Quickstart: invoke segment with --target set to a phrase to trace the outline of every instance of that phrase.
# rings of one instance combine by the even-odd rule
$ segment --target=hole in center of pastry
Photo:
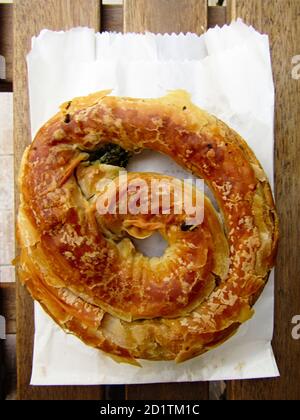
[[[151,258],[152,257],[161,257],[164,253],[168,245],[167,241],[163,238],[159,232],[154,232],[152,235],[147,238],[143,239],[139,239],[131,237],[130,238],[138,251],[144,255]]]
[[[176,163],[173,159],[168,156],[155,151],[151,150],[144,149],[141,153],[134,155],[131,158],[126,169],[130,172],[152,172],[166,175],[184,180],[186,179],[193,180],[198,179],[189,172]],[[209,186],[205,184],[205,194],[211,201],[213,205],[217,212],[221,212],[216,201],[213,194],[210,190]]]

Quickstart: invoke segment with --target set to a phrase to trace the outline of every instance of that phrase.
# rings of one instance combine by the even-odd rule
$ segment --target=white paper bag
[[[29,84],[32,136],[57,110],[61,103],[79,95],[84,95],[102,89],[113,89],[113,94],[137,97],[156,97],[164,95],[170,89],[184,89],[191,93],[194,102],[223,120],[242,135],[253,149],[264,167],[272,185],[273,179],[273,128],[274,94],[268,38],[239,21],[227,27],[211,29],[201,37],[194,34],[174,35],[95,33],[89,28],[77,28],[67,32],[55,32],[44,30],[32,43],[32,49],[28,57]],[[119,384],[256,378],[278,376],[278,371],[271,347],[271,340],[273,332],[273,273],[255,308],[255,315],[251,320],[241,326],[237,334],[221,346],[207,353],[184,363],[142,361],[142,368],[115,362],[102,352],[87,346],[74,336],[65,334],[44,312],[39,305],[35,304],[35,334],[33,368],[31,384],[38,385],[89,384]],[[147,152],[129,164],[129,170],[155,170],[175,176],[186,176],[185,172],[167,157]],[[157,246],[152,242],[149,248]]]

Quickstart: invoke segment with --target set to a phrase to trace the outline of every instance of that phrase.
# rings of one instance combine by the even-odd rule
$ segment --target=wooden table
[[[300,313],[300,259],[298,255],[298,244],[300,236],[300,229],[297,218],[300,206],[300,131],[297,126],[300,109],[300,80],[292,79],[292,57],[300,53],[300,0],[227,0],[227,8],[207,8],[207,0],[124,0],[124,6],[101,7],[99,0],[16,0],[14,7],[14,113],[15,167],[17,172],[24,148],[30,141],[26,68],[25,56],[29,49],[31,37],[45,27],[58,30],[80,25],[90,26],[98,30],[173,32],[188,31],[200,33],[217,23],[221,25],[233,18],[241,17],[260,31],[268,33],[270,37],[276,92],[276,122],[275,126],[276,142],[275,154],[276,198],[280,221],[281,236],[276,273],[276,302],[275,331],[273,344],[281,375],[280,379],[228,381],[226,385],[226,399],[300,399],[300,341],[293,340],[291,334],[293,316]],[[32,301],[23,287],[17,284],[17,353],[18,399],[114,399],[118,398],[133,399],[189,399],[206,400],[211,396],[209,383],[162,384],[116,387],[93,386],[33,387],[29,385],[31,371],[33,336],[33,308]]]

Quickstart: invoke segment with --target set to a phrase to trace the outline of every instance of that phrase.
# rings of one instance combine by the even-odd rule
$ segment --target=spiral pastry
[[[62,105],[60,111],[41,128],[24,154],[19,178],[20,192],[20,205],[18,219],[18,237],[21,248],[19,260],[19,276],[32,295],[52,318],[67,332],[74,334],[87,344],[102,350],[118,361],[138,364],[137,359],[184,361],[205,352],[226,340],[254,313],[252,307],[264,287],[275,259],[278,237],[278,220],[268,180],[256,157],[241,137],[221,121],[195,106],[184,91],[176,91],[158,99],[138,99],[108,96],[109,90],[74,99]],[[173,179],[162,174],[126,172],[125,167],[131,155],[145,149],[150,149],[167,155],[209,185],[219,206],[221,217],[216,211],[207,197],[203,198],[204,217],[200,224],[190,225],[187,212],[177,213],[175,188],[170,190],[170,213],[165,215],[161,203],[164,187],[157,194],[159,203],[154,214],[131,213],[118,211],[103,213],[98,211],[99,200],[110,202],[109,190],[115,192],[115,210],[124,205],[124,174],[133,184],[138,177],[147,186],[155,180],[166,184]],[[162,257],[147,258],[135,248],[131,238],[145,238],[158,231],[169,243]],[[193,202],[197,192],[191,185],[188,194]],[[182,181],[174,179],[175,185],[181,186]]]

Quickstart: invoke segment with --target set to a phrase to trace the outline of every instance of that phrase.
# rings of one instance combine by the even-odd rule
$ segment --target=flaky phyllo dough
[[[268,180],[256,157],[241,137],[221,121],[195,106],[184,91],[176,91],[158,99],[138,99],[108,96],[109,92],[101,92],[63,104],[60,111],[40,129],[33,142],[24,153],[19,181],[21,202],[18,219],[18,236],[21,249],[19,260],[19,276],[32,295],[52,318],[67,332],[74,334],[87,344],[102,350],[117,360],[137,364],[137,359],[184,361],[205,352],[226,340],[254,313],[252,307],[263,288],[274,263],[278,237],[278,221]],[[199,178],[203,178],[214,194],[222,215],[220,218],[208,199],[204,199],[204,220],[200,225],[191,227],[186,222],[186,214],[127,215],[111,214],[99,214],[96,203],[102,190],[97,187],[102,179],[116,182],[130,155],[140,152],[143,149],[150,149],[167,155]],[[159,231],[169,245],[162,257],[148,258],[136,250],[131,238],[146,238],[155,231]],[[129,173],[129,177],[141,176],[148,184],[153,177],[160,179],[168,177],[155,173]]]

